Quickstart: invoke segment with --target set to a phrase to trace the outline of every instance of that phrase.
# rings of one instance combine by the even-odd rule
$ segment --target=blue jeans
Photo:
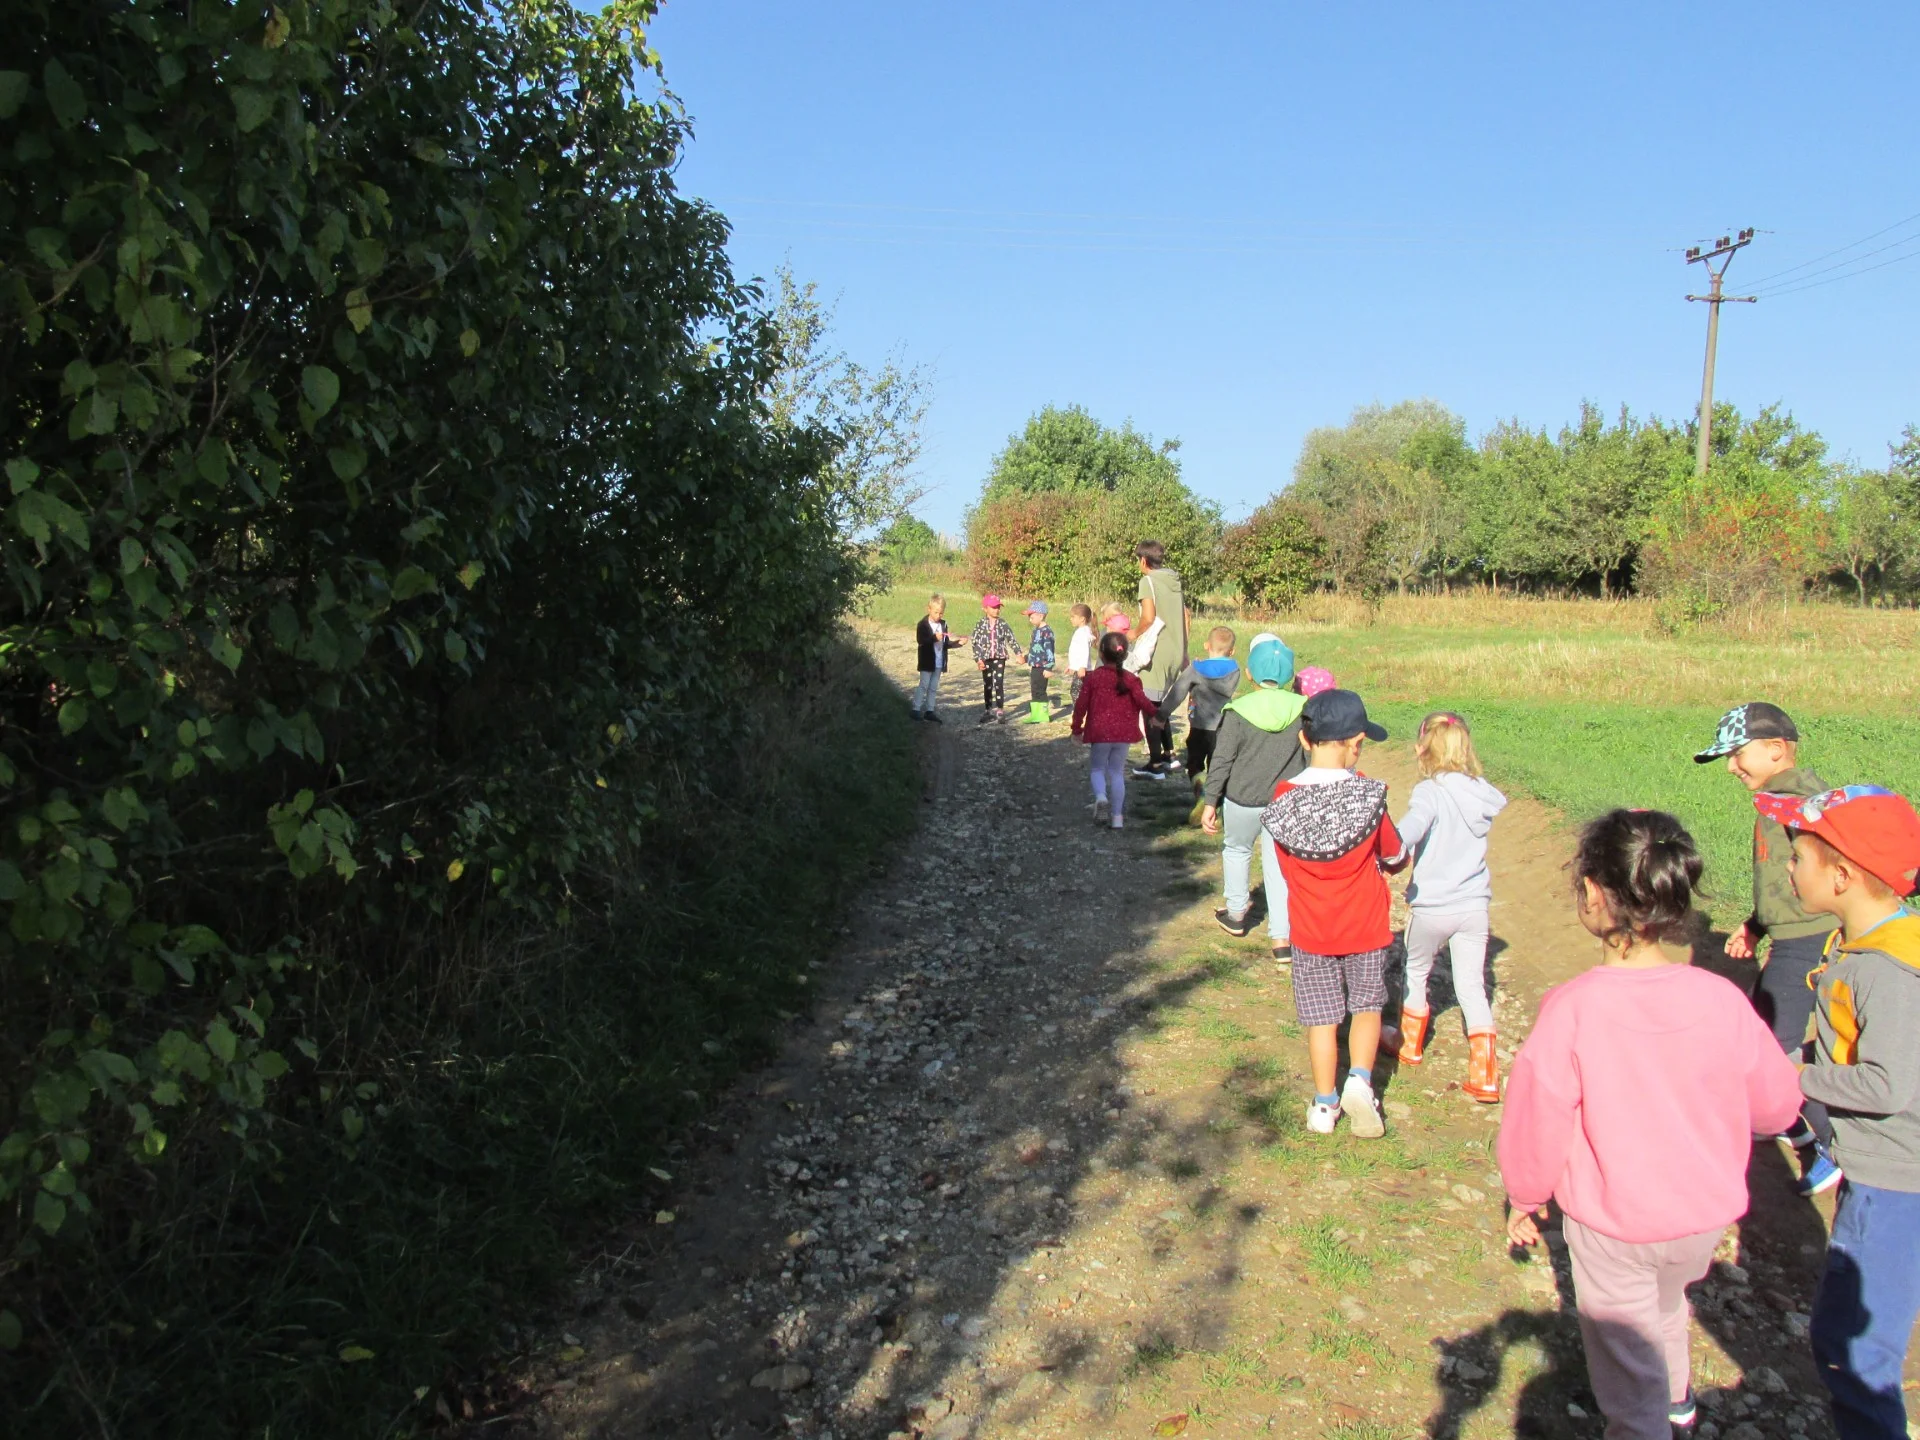
[[[912,711],[916,714],[924,713],[931,714],[935,712],[938,691],[941,678],[941,671],[919,672],[918,683],[912,703]]]
[[[1896,1191],[1863,1185],[1849,1178],[1841,1189],[1825,1269],[1814,1303],[1810,1333],[1816,1368],[1830,1393],[1836,1429],[1842,1440],[1905,1440],[1908,1432],[1901,1373],[1910,1337],[1920,1305],[1920,1247],[1913,1238],[1920,1232],[1920,1192]]]

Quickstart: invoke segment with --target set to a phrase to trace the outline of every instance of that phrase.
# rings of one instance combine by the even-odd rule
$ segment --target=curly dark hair
[[[1684,939],[1691,926],[1692,901],[1699,889],[1703,863],[1694,839],[1675,816],[1662,811],[1619,809],[1603,814],[1582,829],[1570,867],[1575,895],[1579,900],[1581,880],[1591,880],[1605,897],[1615,925],[1605,938],[1645,942]]]

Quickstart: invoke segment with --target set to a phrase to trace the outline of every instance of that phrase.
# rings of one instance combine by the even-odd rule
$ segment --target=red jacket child
[[[1391,944],[1390,893],[1381,870],[1400,868],[1405,847],[1387,812],[1387,785],[1352,771],[1308,769],[1277,785],[1274,800],[1261,815],[1264,828],[1275,841],[1287,886],[1292,941],[1298,948],[1319,955],[1346,955],[1384,948]]]
[[[1133,743],[1142,740],[1141,719],[1157,720],[1157,708],[1146,696],[1139,677],[1109,662],[1088,673],[1074,706],[1071,730],[1073,735],[1091,744]]]

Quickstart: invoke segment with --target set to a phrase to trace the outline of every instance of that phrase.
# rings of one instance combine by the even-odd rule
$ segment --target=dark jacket
[[[1268,806],[1280,781],[1295,776],[1307,766],[1307,756],[1298,743],[1298,714],[1303,701],[1294,694],[1267,690],[1237,699],[1224,711],[1215,750],[1206,770],[1204,802],[1217,808],[1224,798],[1253,809]],[[1264,693],[1277,698],[1263,702],[1254,698]]]
[[[1752,853],[1753,883],[1753,913],[1748,925],[1755,931],[1782,940],[1825,934],[1835,928],[1839,921],[1831,915],[1807,913],[1792,889],[1787,867],[1792,851],[1790,835],[1777,820],[1756,813]],[[1808,767],[1797,767],[1766,781],[1764,792],[1805,798],[1818,794],[1830,787]]]
[[[943,620],[944,635],[936,635],[929,617],[923,616],[916,627],[916,636],[918,651],[917,667],[920,673],[943,672],[948,669],[947,652],[956,645],[963,642],[953,636]]]

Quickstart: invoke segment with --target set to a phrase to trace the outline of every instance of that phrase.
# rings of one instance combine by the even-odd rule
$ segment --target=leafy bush
[[[675,896],[702,849],[680,833],[766,722],[758,690],[820,674],[841,600],[863,573],[842,526],[832,440],[814,426],[769,424],[767,400],[783,357],[757,295],[731,278],[723,219],[672,190],[682,118],[633,94],[650,4],[621,0],[591,18],[556,0],[296,3],[68,5],[20,4],[0,104],[15,138],[0,158],[0,452],[12,495],[0,541],[0,913],[0,1092],[9,1307],[0,1317],[8,1397],[51,1385],[42,1424],[118,1428],[134,1413],[255,1432],[285,1405],[305,1433],[355,1433],[315,1418],[344,1394],[373,1397],[440,1321],[368,1318],[310,1293],[377,1288],[379,1264],[463,1244],[455,1225],[490,1184],[518,1187],[506,1213],[608,1193],[601,1170],[559,1175],[539,1096],[561,1070],[602,1141],[636,1155],[659,1092],[626,1075],[649,1001],[670,1008],[683,974],[652,996],[598,946],[618,916],[642,958],[686,931],[629,887]],[[725,948],[696,973],[718,999],[755,983]]]
[[[1225,532],[1221,549],[1223,573],[1245,603],[1278,610],[1289,609],[1327,579],[1327,544],[1318,507],[1278,496]]]
[[[1167,547],[1168,563],[1181,571],[1187,595],[1199,597],[1218,579],[1220,522],[1216,506],[1195,496],[1181,480],[1173,441],[1157,448],[1131,426],[1110,430],[1077,407],[1064,410],[1049,407],[1037,413],[996,458],[979,506],[969,517],[967,533],[969,567],[974,580],[983,586],[1028,594],[1132,597],[1139,577],[1133,549],[1142,539],[1158,539]]]
[[[1820,509],[1782,487],[1743,487],[1710,473],[1705,481],[1676,492],[1653,521],[1653,536],[1642,554],[1639,573],[1642,588],[1658,600],[1663,623],[1675,628],[1716,617],[1739,608],[1780,601],[1800,595],[1808,578],[1818,571],[1826,542],[1826,517]]]

